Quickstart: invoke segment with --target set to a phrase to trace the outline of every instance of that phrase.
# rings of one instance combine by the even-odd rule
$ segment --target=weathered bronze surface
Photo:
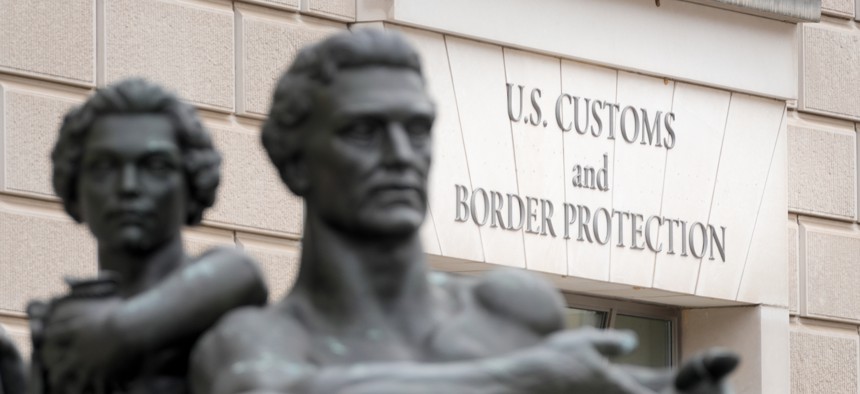
[[[195,394],[243,393],[512,393],[726,393],[723,378],[736,366],[736,356],[716,350],[687,362],[678,373],[613,365],[605,357],[630,352],[637,344],[630,332],[586,330],[564,331],[564,306],[556,289],[523,271],[496,271],[480,277],[461,277],[428,271],[418,232],[427,211],[427,178],[430,167],[435,106],[427,94],[417,53],[401,37],[371,29],[336,35],[317,45],[304,49],[278,83],[262,139],[270,158],[291,191],[304,198],[306,209],[300,273],[292,292],[280,303],[263,308],[249,307],[232,312],[198,342],[192,358],[192,384]]]

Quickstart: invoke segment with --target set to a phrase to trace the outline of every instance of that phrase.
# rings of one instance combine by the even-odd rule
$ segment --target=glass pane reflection
[[[637,365],[649,367],[671,367],[672,349],[672,321],[617,314],[613,328],[633,330],[637,335],[639,340],[638,348],[632,353],[624,356],[614,358],[613,361],[620,363]]]
[[[607,321],[607,313],[605,312],[573,308],[567,308],[566,318],[567,328],[572,329],[588,326],[595,328],[604,328]]]

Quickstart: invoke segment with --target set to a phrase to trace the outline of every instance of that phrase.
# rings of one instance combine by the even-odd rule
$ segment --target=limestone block
[[[94,276],[96,270],[96,260],[95,243],[85,226],[74,223],[59,211],[47,213],[13,210],[0,206],[0,287],[0,310],[23,312],[30,299],[45,299],[64,292],[68,289],[63,281],[63,276],[82,277]]]
[[[667,153],[666,176],[660,213],[663,217],[682,218],[690,222],[708,223],[712,196],[710,192],[714,189],[731,95],[727,92],[684,83],[677,83],[675,88],[672,111],[676,116],[675,128],[679,134],[679,139],[683,138],[674,148]],[[676,254],[657,253],[653,287],[686,293],[694,293],[700,264],[697,259]],[[684,198],[671,198],[684,195]]]
[[[855,120],[860,119],[860,84],[860,52],[860,31],[853,29],[847,29],[821,24],[802,24],[802,87],[800,97],[800,109]]]
[[[321,16],[350,22],[354,22],[356,19],[356,4],[357,0],[309,0],[305,3],[307,4],[307,9],[302,11]]]
[[[667,152],[662,143],[658,146],[644,146],[639,143],[645,140],[634,137],[634,143],[627,143],[620,127],[615,142],[613,170],[613,210],[638,213],[646,216],[659,214],[662,204]],[[619,71],[617,101],[623,109],[632,106],[638,111],[645,110],[651,116],[650,123],[656,122],[656,112],[665,114],[672,111],[673,94],[676,84],[672,81]],[[656,254],[648,249],[642,250],[611,247],[610,281],[648,287],[652,285]],[[612,231],[612,246],[621,243],[618,231]],[[682,131],[678,129],[679,145]],[[631,118],[629,110],[626,116],[629,122]]]
[[[510,121],[516,165],[516,176],[519,192],[523,196],[531,196],[541,199],[546,199],[556,205],[565,200],[565,172],[570,170],[558,164],[565,161],[564,153],[563,134],[551,121],[552,117],[547,113],[544,117],[549,118],[535,126],[526,122]],[[511,49],[504,49],[505,70],[508,83],[525,86],[529,89],[540,88],[542,93],[540,107],[549,108],[561,93],[561,65],[559,59]],[[563,275],[567,275],[566,247],[563,241],[564,233],[563,206],[555,205],[550,223],[555,223],[555,229],[543,222],[538,234],[526,233],[524,239],[526,265],[527,269]],[[523,118],[534,116],[527,107],[522,112]],[[602,161],[593,163],[583,162],[578,164],[597,167]],[[529,102],[525,96],[522,102]]]
[[[802,219],[801,224],[802,249],[801,280],[805,280],[805,297],[801,302],[801,312],[805,303],[805,314],[823,319],[855,321],[860,321],[860,294],[857,290],[857,283],[860,283],[860,267],[857,263],[860,252],[860,231],[837,223],[829,223]]]
[[[799,311],[799,285],[798,248],[799,244],[798,239],[798,226],[796,220],[789,220],[788,235],[788,248],[789,280],[789,309],[792,314],[797,314]]]
[[[788,265],[788,244],[784,222],[787,209],[787,149],[787,128],[785,117],[783,117],[767,177],[764,190],[756,217],[754,229],[750,241],[736,298],[738,301],[784,307],[787,308],[789,304]],[[716,268],[707,261],[703,259],[703,264],[711,269]],[[722,272],[731,272],[731,269]]]
[[[41,77],[90,85],[95,84],[95,0],[67,0],[61,1],[45,0],[22,1],[18,0],[0,0],[0,69],[36,75]]]
[[[386,29],[391,29],[403,34],[414,46],[421,56],[423,69],[426,80],[428,94],[435,100],[437,114],[433,129],[433,162],[429,180],[428,202],[432,213],[441,254],[448,257],[476,261],[484,261],[482,246],[478,228],[472,223],[456,222],[456,206],[452,203],[456,185],[463,185],[473,190],[468,168],[460,125],[459,113],[455,96],[445,38],[442,34],[386,24]],[[429,245],[425,241],[425,249]]]
[[[280,76],[294,59],[299,49],[318,41],[346,27],[345,25],[324,24],[311,21],[288,20],[287,18],[274,18],[269,15],[262,15],[250,10],[238,8],[241,22],[237,27],[241,34],[241,42],[238,54],[240,61],[239,112],[267,116],[274,88]]]
[[[215,146],[222,154],[222,177],[215,205],[203,216],[208,221],[265,232],[285,233],[297,236],[302,232],[303,208],[301,200],[292,194],[283,183],[262,147],[258,130],[235,126],[231,127],[216,125],[211,128]]]
[[[518,194],[517,172],[509,118],[506,108],[506,78],[503,51],[500,46],[447,36],[446,41],[451,72],[465,150],[472,187],[505,194]],[[480,229],[482,243],[486,262],[524,268],[525,262],[523,231],[509,231],[498,227],[494,228],[488,223]],[[470,221],[462,225],[475,225]]]
[[[766,209],[761,205],[781,205],[781,219],[787,210],[784,197],[780,200],[768,200],[767,196],[785,195],[785,170],[776,171],[786,167],[785,160],[786,139],[784,133],[785,103],[780,101],[733,93],[731,99],[717,175],[713,193],[709,223],[727,228],[725,240],[725,262],[703,258],[696,290],[697,295],[728,299],[735,299],[747,264],[747,251],[759,231],[781,231],[780,242],[784,245],[785,229],[780,220],[772,223],[762,218],[762,229],[758,228],[757,219],[761,212],[773,213],[772,206]],[[785,261],[772,254],[769,259],[755,264],[773,263],[772,267],[785,274]],[[764,232],[761,237],[770,239]],[[771,179],[771,174],[780,176]]]
[[[858,356],[858,340],[856,332],[838,331],[833,332],[825,331],[800,331],[794,328],[791,333],[790,347],[791,373],[791,393],[804,394],[852,394],[858,392],[858,374],[857,370]]]
[[[210,6],[161,0],[142,1],[136,0],[113,0],[105,2],[105,78],[108,83],[131,76],[144,76],[178,92],[181,97],[197,104],[219,110],[233,111],[234,105],[234,32],[232,8],[212,2]]]
[[[273,303],[282,299],[292,287],[298,275],[300,252],[295,242],[281,239],[238,233],[237,241],[246,253],[256,260],[266,280],[269,292],[269,302]]]
[[[792,211],[838,217],[853,220],[856,215],[856,154],[855,143],[856,137],[853,128],[842,130],[820,127],[802,127],[798,125],[788,125],[789,137],[788,141],[789,159],[788,163],[789,173],[789,207]]]
[[[609,163],[614,163],[614,141],[604,137],[596,138],[589,134],[580,134],[575,131],[563,132],[565,174],[561,182],[565,185],[565,196],[567,201],[591,207],[612,207],[614,188],[601,192],[574,186],[567,178],[571,176],[572,167],[576,164],[594,165],[602,163],[604,153]],[[618,74],[617,70],[562,59],[561,69],[562,91],[573,96],[615,103],[617,90]],[[596,243],[580,242],[575,237],[567,241],[567,253],[568,275],[604,281],[609,280],[610,252],[611,248]],[[564,118],[569,120],[574,118],[574,110],[572,105],[563,111]],[[609,170],[610,184],[615,177],[614,170]]]
[[[4,88],[2,99],[5,108],[2,109],[5,118],[0,125],[0,134],[6,139],[0,143],[0,147],[6,146],[0,159],[0,169],[5,169],[5,182],[0,182],[3,190],[34,193],[46,196],[54,196],[51,180],[52,167],[50,154],[56,141],[62,118],[69,108],[77,104],[77,101],[68,97],[50,95],[29,91]]]
[[[831,15],[835,16],[846,17],[850,18],[854,16],[854,0],[821,0],[821,7],[822,13]]]

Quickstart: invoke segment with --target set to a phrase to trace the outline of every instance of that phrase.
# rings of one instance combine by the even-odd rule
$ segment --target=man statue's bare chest
[[[333,365],[345,365],[363,362],[390,362],[394,361],[417,362],[448,362],[492,357],[535,345],[541,340],[541,336],[508,316],[502,316],[494,313],[483,305],[470,293],[468,288],[448,289],[446,299],[440,300],[425,328],[420,330],[421,334],[411,338],[383,324],[377,325],[370,324],[331,332],[327,330],[311,330],[308,346],[308,357],[310,362],[318,366]]]

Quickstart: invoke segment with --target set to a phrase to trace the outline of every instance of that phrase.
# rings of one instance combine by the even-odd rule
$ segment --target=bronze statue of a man
[[[522,271],[497,271],[476,279],[428,272],[418,234],[427,209],[427,178],[430,165],[435,106],[426,93],[418,55],[401,37],[372,29],[334,36],[301,52],[276,87],[272,108],[261,135],[266,149],[286,185],[305,200],[306,215],[299,277],[291,293],[280,303],[264,308],[243,308],[228,315],[196,345],[192,360],[192,391],[199,394],[276,393],[304,394],[503,393],[515,394],[564,393],[652,393],[656,392],[723,393],[722,379],[737,363],[733,355],[719,354],[694,359],[676,379],[671,373],[611,365],[604,356],[632,351],[637,341],[630,333],[609,331],[564,331],[563,303],[552,287]]]
[[[189,352],[199,336],[229,310],[242,305],[263,305],[268,294],[257,266],[241,253],[228,249],[214,249],[194,259],[185,254],[180,229],[200,222],[204,209],[212,205],[220,176],[220,157],[192,107],[156,85],[141,79],[128,79],[99,90],[82,105],[66,114],[53,154],[53,185],[70,217],[87,224],[97,241],[100,279],[72,281],[70,293],[47,304],[34,304],[29,308],[34,341],[32,393],[187,393],[186,382]]]
[[[0,394],[17,394],[26,392],[26,375],[23,361],[20,354],[10,338],[6,334],[5,330],[0,325]]]

